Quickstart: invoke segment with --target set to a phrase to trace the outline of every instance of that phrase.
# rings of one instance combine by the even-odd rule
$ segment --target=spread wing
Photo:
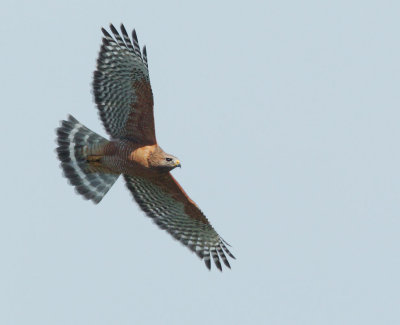
[[[146,145],[156,143],[153,109],[153,97],[150,82],[148,69],[146,48],[141,52],[135,30],[132,31],[132,41],[126,31],[125,27],[121,24],[122,38],[114,26],[110,25],[114,38],[103,28],[102,31],[104,35],[103,41],[97,62],[97,69],[94,73],[94,77],[93,86],[95,101],[99,110],[102,121],[108,133],[114,138],[127,138],[133,141]]]
[[[154,220],[159,227],[168,231],[171,235],[193,251],[202,259],[204,259],[206,266],[211,269],[210,256],[211,255],[218,269],[222,270],[220,259],[221,258],[225,265],[230,268],[228,260],[225,253],[234,258],[226,246],[227,243],[220,237],[197,206],[186,194],[179,184],[170,173],[155,176],[131,177],[133,176],[124,175],[128,188],[132,193],[135,199],[145,213]]]

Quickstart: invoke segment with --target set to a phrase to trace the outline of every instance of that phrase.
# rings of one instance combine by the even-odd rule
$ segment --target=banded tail
[[[95,204],[99,203],[118,178],[120,174],[114,174],[106,169],[101,167],[101,163],[96,161],[96,157],[101,157],[103,152],[103,148],[109,141],[87,128],[73,117],[69,116],[68,120],[63,120],[60,127],[56,130],[58,146],[57,151],[65,177],[68,178],[71,185],[75,186],[76,191],[87,199],[92,200]]]

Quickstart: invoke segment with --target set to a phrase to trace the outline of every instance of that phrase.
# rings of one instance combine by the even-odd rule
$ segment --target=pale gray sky
[[[400,89],[399,1],[157,1],[4,1],[0,4],[1,58],[0,63],[2,172],[0,234],[0,324],[319,324],[400,324],[400,190],[399,153]],[[232,244],[237,260],[231,262],[232,270],[208,272],[202,261],[152,223],[140,210],[120,179],[97,207],[79,197],[63,177],[55,153],[55,132],[60,120],[71,114],[104,137],[105,133],[92,100],[91,79],[101,42],[101,27],[111,23],[137,29],[140,44],[147,45],[151,80],[155,99],[155,113],[158,142],[165,150],[181,158],[183,168],[172,172],[191,197],[198,203],[222,237]]]

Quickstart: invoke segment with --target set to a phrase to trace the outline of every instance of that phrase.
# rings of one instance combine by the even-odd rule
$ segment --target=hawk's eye
[[[168,160],[168,162],[172,161],[172,158],[165,158],[167,162]]]

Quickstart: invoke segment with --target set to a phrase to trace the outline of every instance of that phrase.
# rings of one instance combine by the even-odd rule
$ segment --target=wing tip
[[[138,42],[138,39],[137,34],[135,29],[133,29],[132,34],[133,39],[137,42]]]
[[[111,36],[108,32],[103,26],[101,29],[101,30],[104,36],[108,38],[111,38]]]
[[[110,29],[113,33],[117,33],[118,35],[118,31],[117,30],[111,22],[109,25]]]
[[[127,36],[128,35],[125,27],[123,23],[121,23],[120,26],[120,28],[123,34]]]
[[[204,259],[205,264],[209,271],[210,269],[211,271],[211,263],[210,259]]]

